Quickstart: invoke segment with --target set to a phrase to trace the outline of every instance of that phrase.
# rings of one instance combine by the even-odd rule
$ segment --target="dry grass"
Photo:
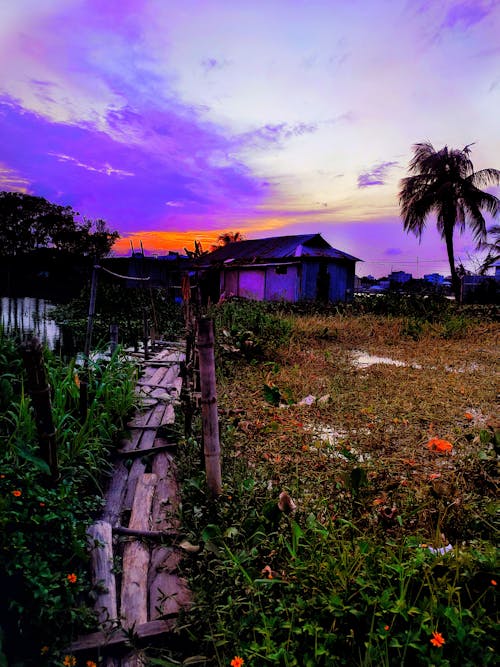
[[[391,532],[411,531],[430,541],[443,531],[450,540],[488,537],[493,529],[490,515],[498,488],[498,471],[491,441],[498,427],[498,324],[468,324],[454,337],[446,339],[438,325],[429,325],[416,342],[405,336],[406,320],[368,315],[359,317],[295,317],[292,340],[287,350],[281,350],[274,363],[248,364],[242,361],[219,387],[219,404],[225,417],[227,460],[243,459],[256,478],[266,481],[273,490],[289,489],[303,512],[313,511],[318,517],[354,513],[361,523]],[[406,362],[407,366],[376,364],[360,369],[353,364],[353,350]],[[454,445],[451,455],[430,451],[426,445],[432,436],[446,439]],[[265,385],[278,388],[283,399],[281,407],[268,404],[262,391]],[[323,399],[308,405],[299,405],[300,400],[309,395]]]

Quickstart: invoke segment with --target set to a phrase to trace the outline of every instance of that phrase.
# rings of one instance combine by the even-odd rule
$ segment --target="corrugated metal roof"
[[[200,258],[199,264],[204,266],[219,263],[233,261],[239,264],[243,262],[259,262],[273,260],[278,261],[292,257],[322,257],[359,261],[357,258],[334,248],[319,234],[304,234],[302,235],[285,236],[232,242]]]

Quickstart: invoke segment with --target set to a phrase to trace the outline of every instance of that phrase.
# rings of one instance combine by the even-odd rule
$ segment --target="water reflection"
[[[24,297],[13,298],[7,297],[1,297],[0,322],[4,330],[10,334],[14,334],[23,340],[30,335],[35,335],[48,345],[51,350],[60,351],[63,345],[63,333],[60,328],[51,317],[51,312],[55,306],[50,302],[42,298]]]

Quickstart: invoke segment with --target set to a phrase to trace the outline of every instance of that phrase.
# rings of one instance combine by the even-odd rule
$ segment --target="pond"
[[[36,335],[42,342],[46,343],[51,350],[60,351],[64,345],[65,334],[52,318],[50,313],[56,305],[44,299],[32,297],[1,297],[0,320],[1,327],[8,333],[14,334],[23,340],[30,335]]]

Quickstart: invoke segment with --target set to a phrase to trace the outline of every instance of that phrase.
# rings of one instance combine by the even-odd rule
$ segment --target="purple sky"
[[[434,271],[449,272],[443,245],[431,220],[421,243],[403,232],[397,203],[398,181],[405,175],[413,143],[429,139],[437,149],[446,144],[459,149],[472,141],[474,167],[500,167],[500,3],[493,0],[352,0],[343,3],[330,0],[120,0],[18,0],[0,3],[0,189],[26,191],[72,207],[86,217],[103,219],[123,237],[116,250],[125,251],[141,239],[147,251],[181,249],[199,238],[207,248],[222,230],[238,230],[248,238],[320,231],[333,246],[365,260],[356,273],[380,276],[401,269],[420,275]],[[468,234],[456,240],[457,258],[474,269],[474,246]]]

